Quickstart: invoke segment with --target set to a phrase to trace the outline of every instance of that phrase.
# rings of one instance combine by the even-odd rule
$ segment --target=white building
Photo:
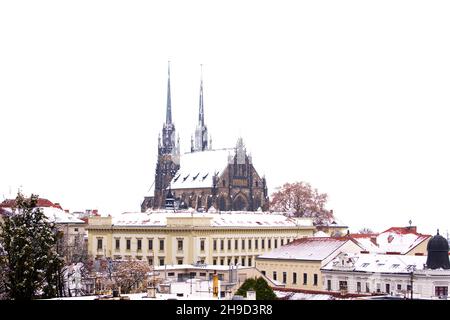
[[[364,295],[381,294],[396,295],[410,298],[412,289],[414,298],[434,299],[447,296],[450,283],[450,266],[448,262],[448,244],[445,239],[438,235],[430,240],[428,247],[428,256],[414,255],[363,253],[341,253],[337,257],[321,268],[323,279],[324,290],[349,294],[359,294]],[[438,245],[447,244],[445,250],[436,250],[436,241],[441,238],[445,240]],[[437,251],[439,256],[438,264],[434,263]]]

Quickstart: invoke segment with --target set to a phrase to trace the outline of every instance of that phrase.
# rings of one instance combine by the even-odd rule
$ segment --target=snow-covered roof
[[[393,255],[385,254],[370,254],[358,253],[356,254],[350,254],[343,256],[339,255],[323,267],[322,270],[347,271],[374,273],[409,273],[408,266],[415,266],[415,271],[423,270],[428,256]],[[345,257],[346,264],[342,267],[342,258]]]
[[[82,220],[75,217],[74,215],[56,207],[36,207],[41,209],[48,220],[57,224],[66,224],[71,223],[78,224],[82,224],[86,223]],[[7,212],[12,213],[13,209],[11,208],[2,208]]]
[[[351,235],[366,251],[377,253],[388,253],[386,252],[395,253],[406,254],[424,241],[430,238],[432,236],[418,233],[414,229],[397,227],[393,227],[379,234],[373,234]]]
[[[155,266],[155,270],[158,271],[166,271],[183,270],[187,269],[194,270],[211,270],[224,271],[228,271],[230,270],[230,266],[226,265],[198,265],[200,266],[190,264],[186,264],[178,265],[176,264],[174,265]],[[233,266],[234,269],[247,269],[252,267],[246,266]]]
[[[213,176],[216,174],[220,175],[227,166],[228,156],[233,149],[221,149],[217,150],[207,150],[199,152],[185,153],[180,156],[180,168],[177,172],[172,180],[170,185],[172,189],[201,188],[208,188],[212,187],[213,181]]]
[[[120,214],[112,217],[112,223],[114,226],[158,227],[167,225],[167,218],[176,218],[197,217],[210,218],[210,227],[250,227],[271,228],[276,227],[280,228],[287,227],[313,227],[312,220],[307,218],[293,218],[287,217],[280,213],[273,213],[246,211],[234,211],[210,213],[198,212],[194,210],[188,210],[176,212],[168,210],[161,210],[157,211],[148,211],[144,213],[140,212],[129,212]]]
[[[302,260],[313,260],[322,261],[345,244],[347,242],[352,240],[345,238],[319,237],[309,237],[307,238],[301,238],[293,241],[270,252],[260,255],[257,259],[279,259]]]

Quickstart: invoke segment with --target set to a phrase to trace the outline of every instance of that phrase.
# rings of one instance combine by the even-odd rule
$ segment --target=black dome
[[[438,233],[429,240],[427,247],[428,255],[426,264],[428,269],[440,269],[438,268],[446,269],[450,269],[450,262],[448,252],[449,254],[449,244],[447,240]]]

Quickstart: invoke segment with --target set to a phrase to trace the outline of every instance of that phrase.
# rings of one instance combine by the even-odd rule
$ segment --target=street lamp
[[[409,265],[407,268],[407,270],[410,274],[410,285],[411,289],[410,298],[412,301],[413,297],[413,280],[415,269],[416,271],[416,266],[414,265]]]

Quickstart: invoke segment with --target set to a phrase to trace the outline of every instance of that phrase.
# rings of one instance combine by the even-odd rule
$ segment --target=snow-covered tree
[[[56,251],[57,231],[54,223],[48,221],[42,210],[36,207],[38,196],[33,194],[29,199],[19,193],[16,198],[15,205],[12,213],[4,217],[4,221],[0,226],[0,245],[4,251],[3,265],[4,271],[4,284],[9,298],[17,300],[27,300],[38,297],[50,298],[58,295],[58,275],[63,265],[63,261]]]
[[[298,217],[312,217],[315,224],[321,224],[332,221],[333,217],[332,211],[326,209],[325,207],[328,197],[327,193],[319,193],[317,189],[313,189],[309,183],[303,182],[298,182],[294,183],[285,183],[282,187],[276,188],[279,190],[271,195],[272,200],[270,204],[270,209],[274,211],[279,211],[288,213]]]

